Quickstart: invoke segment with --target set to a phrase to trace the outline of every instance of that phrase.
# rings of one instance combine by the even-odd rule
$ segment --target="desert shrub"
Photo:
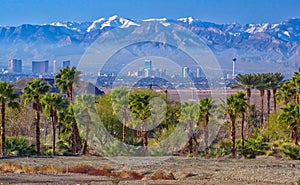
[[[267,144],[263,142],[263,137],[261,136],[257,137],[259,138],[253,139],[255,138],[250,138],[246,140],[245,141],[245,146],[243,150],[242,149],[242,154],[247,158],[254,158],[258,155],[264,155],[266,150],[268,146]]]
[[[284,151],[283,152],[285,155],[286,156],[294,160],[300,160],[300,150],[299,146],[295,146],[287,145],[284,147]]]
[[[273,141],[280,140],[284,140],[288,139],[289,136],[288,123],[278,119],[279,113],[280,112],[274,112],[269,115],[267,120],[262,131],[262,135],[268,139],[268,140]]]
[[[28,138],[20,136],[18,137],[7,137],[5,141],[5,154],[8,156],[27,156],[34,155],[35,153],[34,145],[29,145],[29,141]]]
[[[151,175],[150,179],[155,180],[163,179],[166,180],[175,180],[175,178],[173,174],[174,173],[169,172],[171,173],[165,173],[164,171],[160,170],[157,171],[153,173],[155,174]]]

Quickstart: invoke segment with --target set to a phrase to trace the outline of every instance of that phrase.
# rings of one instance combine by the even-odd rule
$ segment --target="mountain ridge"
[[[116,15],[106,18],[101,17],[93,21],[77,22],[73,21],[57,22],[41,25],[24,24],[17,26],[0,26],[0,48],[3,48],[0,52],[0,62],[6,63],[10,58],[20,58],[26,61],[42,59],[65,59],[78,60],[86,48],[102,34],[117,27],[124,28],[133,27],[137,27],[144,22],[148,22],[155,21],[164,24],[178,24],[188,29],[200,37],[209,47],[213,51],[223,67],[229,70],[232,56],[237,56],[241,66],[247,66],[260,63],[263,69],[267,69],[269,64],[275,64],[279,67],[282,66],[287,71],[294,70],[298,65],[297,59],[300,55],[300,18],[293,18],[277,23],[242,24],[236,23],[228,24],[218,24],[210,22],[202,21],[196,18],[188,17],[175,19],[159,18],[151,18],[143,20],[137,20],[124,18]],[[256,71],[253,66],[252,71]],[[242,67],[239,71],[243,72]]]

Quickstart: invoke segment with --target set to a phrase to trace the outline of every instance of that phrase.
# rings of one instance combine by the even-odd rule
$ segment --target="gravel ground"
[[[155,158],[121,158],[110,160],[101,157],[89,156],[81,156],[79,157],[64,157],[42,158],[30,157],[32,158],[14,158],[0,159],[0,164],[7,162],[14,164],[19,164],[34,167],[48,166],[51,165],[66,169],[73,165],[80,165],[85,164],[95,167],[108,166],[112,167],[114,171],[129,170],[144,174],[144,178],[140,180],[121,179],[119,184],[138,185],[171,185],[175,184],[196,185],[207,185],[220,184],[229,185],[251,184],[255,185],[260,184],[264,185],[287,184],[295,183],[300,176],[300,161],[296,161],[283,159],[278,159],[271,157],[263,157],[255,159],[230,159],[226,158],[216,159],[189,158],[185,157]],[[65,184],[100,184],[107,185],[112,184],[112,177],[95,176],[86,174],[60,173],[53,172],[47,173],[37,173],[29,174],[17,171],[13,173],[4,173],[0,174],[0,182],[12,184]],[[148,180],[150,175],[158,171],[163,171],[167,173],[173,173],[176,180]]]

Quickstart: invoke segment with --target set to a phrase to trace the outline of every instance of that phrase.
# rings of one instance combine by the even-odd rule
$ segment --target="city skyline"
[[[277,0],[270,1],[266,0],[246,0],[242,1],[238,0],[213,0],[209,1],[203,0],[182,0],[164,1],[154,0],[150,1],[140,0],[130,0],[124,1],[120,0],[108,1],[87,0],[83,2],[79,0],[66,0],[62,1],[56,0],[48,0],[40,1],[36,0],[18,1],[10,1],[0,0],[1,5],[0,10],[0,25],[6,25],[37,24],[45,24],[57,21],[77,21],[81,22],[88,21],[92,21],[100,17],[108,17],[116,14],[126,18],[142,20],[141,19],[166,17],[172,19],[191,16],[200,20],[219,23],[230,23],[237,22],[242,24],[249,23],[261,23],[268,22],[272,23],[279,22],[295,17],[300,17],[300,6],[295,6],[299,2],[296,0],[289,0],[285,1]]]

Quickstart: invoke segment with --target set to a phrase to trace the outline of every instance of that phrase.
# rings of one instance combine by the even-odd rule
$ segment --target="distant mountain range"
[[[165,18],[156,19],[138,20],[128,19],[114,15],[108,18],[100,18],[91,22],[55,22],[50,24],[40,25],[35,25],[25,24],[18,26],[0,26],[0,66],[6,67],[9,59],[14,58],[22,59],[24,62],[25,70],[29,70],[32,60],[70,60],[76,64],[87,47],[100,36],[105,32],[117,27],[124,28],[133,27],[137,27],[144,22],[156,21],[162,24],[170,23],[174,24],[178,24],[190,30],[201,38],[215,54],[224,71],[230,71],[232,57],[237,57],[238,66],[237,71],[242,73],[249,72],[267,72],[278,71],[283,73],[289,75],[299,67],[300,55],[300,19],[295,18],[276,24],[240,24],[236,23],[228,24],[217,24],[203,21],[190,17],[173,20]]]

